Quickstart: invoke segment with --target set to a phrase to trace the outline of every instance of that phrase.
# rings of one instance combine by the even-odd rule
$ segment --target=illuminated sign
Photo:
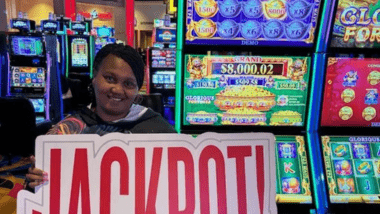
[[[83,32],[86,31],[86,24],[83,22],[73,22],[72,25],[72,30],[77,31]]]
[[[45,20],[41,22],[41,26],[42,30],[49,31],[57,31],[58,29],[58,22],[55,21]]]
[[[349,47],[370,48],[374,48],[379,47],[380,39],[380,23],[379,19],[380,11],[380,2],[371,4],[367,2],[356,2],[350,3],[348,7],[344,1],[340,0],[339,3],[334,25],[332,44],[330,45],[333,47]]]
[[[27,30],[30,29],[30,24],[29,20],[28,20],[12,19],[11,22],[11,28],[23,30]]]

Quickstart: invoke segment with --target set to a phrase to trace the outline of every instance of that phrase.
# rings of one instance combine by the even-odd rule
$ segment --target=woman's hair
[[[111,54],[120,58],[124,60],[131,67],[137,82],[137,83],[139,90],[142,86],[145,72],[144,71],[144,63],[140,55],[135,49],[128,45],[118,44],[109,44],[100,49],[99,51],[96,55],[94,60],[93,69],[93,73],[94,77],[96,76],[98,72],[102,62],[104,58]]]

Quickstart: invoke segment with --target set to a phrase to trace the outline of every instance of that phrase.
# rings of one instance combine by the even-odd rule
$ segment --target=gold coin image
[[[195,23],[195,31],[199,38],[212,38],[215,34],[217,32],[217,28],[216,23],[209,19],[203,19],[198,22]]]
[[[355,91],[352,89],[346,89],[342,92],[341,96],[342,100],[346,103],[348,103],[354,100],[355,96]]]
[[[214,16],[218,11],[218,3],[213,0],[199,0],[201,1],[196,1],[194,2],[195,8],[196,11],[199,16],[203,18],[210,18]]]
[[[367,78],[368,82],[372,85],[377,85],[380,81],[380,72],[376,71],[372,71],[368,76]]]
[[[339,117],[343,120],[348,120],[352,117],[353,113],[353,111],[351,107],[345,106],[341,108],[339,112]]]
[[[376,109],[372,107],[366,107],[363,111],[362,115],[363,117],[366,121],[370,121],[376,117]]]

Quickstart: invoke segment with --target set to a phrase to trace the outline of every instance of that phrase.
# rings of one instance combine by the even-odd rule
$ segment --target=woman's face
[[[125,117],[129,112],[130,108],[138,94],[138,85],[132,69],[127,62],[120,58],[111,54],[104,58],[96,75],[92,81],[94,88],[96,100],[96,107],[95,111],[98,115],[101,118],[105,121],[114,121]]]

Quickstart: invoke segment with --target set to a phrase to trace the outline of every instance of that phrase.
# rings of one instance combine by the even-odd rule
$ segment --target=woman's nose
[[[120,84],[116,84],[111,88],[111,92],[117,94],[123,94],[124,92],[123,93],[123,88]]]

